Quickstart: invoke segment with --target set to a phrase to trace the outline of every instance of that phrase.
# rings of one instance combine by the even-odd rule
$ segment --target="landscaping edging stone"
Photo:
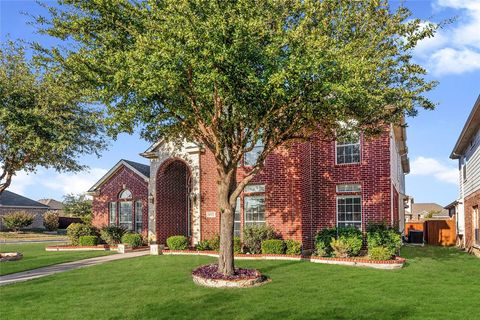
[[[61,245],[57,246],[48,246],[44,249],[47,251],[117,251],[121,253],[118,248],[118,246],[101,245],[93,246],[74,246],[64,245]],[[127,247],[128,248],[122,253],[130,252],[142,251],[146,251],[150,250],[148,246],[144,246],[135,248]]]
[[[257,286],[262,285],[270,281],[269,279],[262,275],[258,270],[254,269],[242,269],[245,271],[255,273],[251,276],[239,277],[235,279],[228,279],[216,278],[204,277],[198,274],[195,274],[196,271],[202,268],[210,268],[214,265],[204,265],[206,266],[201,266],[192,271],[192,278],[195,284],[208,287],[219,288],[248,288]]]
[[[20,253],[18,252],[7,252],[3,253],[0,253],[0,262],[12,261],[16,261],[22,259],[23,257],[24,256]]]
[[[373,260],[357,258],[335,258],[311,256],[289,255],[281,254],[277,255],[271,254],[235,254],[234,257],[239,260],[284,260],[295,261],[306,260],[315,263],[331,264],[364,267],[388,270],[395,269],[399,269],[403,267],[406,261],[406,259],[400,257],[390,260]],[[212,251],[181,250],[168,250],[162,250],[162,252],[158,254],[171,255],[197,255],[214,257],[218,257],[218,252]]]

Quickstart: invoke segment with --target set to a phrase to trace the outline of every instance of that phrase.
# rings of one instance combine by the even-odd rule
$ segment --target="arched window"
[[[132,230],[133,228],[133,223],[132,218],[133,214],[132,197],[132,193],[127,189],[124,190],[119,193],[119,225],[123,227],[128,230]]]
[[[119,199],[122,200],[127,200],[132,198],[132,194],[128,189],[124,189],[126,190],[121,191],[119,195]]]

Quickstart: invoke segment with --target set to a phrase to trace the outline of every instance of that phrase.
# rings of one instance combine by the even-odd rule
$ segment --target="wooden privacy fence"
[[[452,246],[456,244],[456,226],[455,219],[449,219],[447,220],[428,220],[424,222],[409,222],[405,224],[405,234],[407,237],[410,230],[420,231],[424,231],[424,239],[425,243],[432,245]]]

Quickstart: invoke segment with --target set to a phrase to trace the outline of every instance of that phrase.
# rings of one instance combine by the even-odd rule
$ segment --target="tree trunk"
[[[233,243],[234,223],[234,212],[235,208],[230,204],[230,197],[236,187],[236,169],[232,169],[227,172],[222,168],[219,170],[218,191],[218,199],[217,199],[220,211],[220,246],[218,268],[218,272],[229,276],[234,274],[234,253],[233,249],[234,247]]]
[[[2,194],[4,190],[5,190],[10,186],[13,174],[7,172],[4,178],[4,182],[1,182],[0,185],[0,195]]]

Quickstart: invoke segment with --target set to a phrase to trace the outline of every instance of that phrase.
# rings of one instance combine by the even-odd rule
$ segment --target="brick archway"
[[[156,231],[158,243],[165,244],[167,238],[173,235],[178,235],[191,236],[191,203],[190,199],[191,185],[191,173],[187,164],[183,161],[179,159],[174,158],[168,160],[163,163],[157,172],[156,183]]]

